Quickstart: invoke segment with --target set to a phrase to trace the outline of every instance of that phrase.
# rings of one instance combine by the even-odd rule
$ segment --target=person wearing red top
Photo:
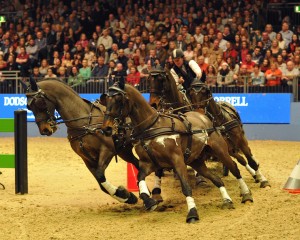
[[[246,56],[246,58],[244,62],[242,62],[242,66],[243,65],[247,66],[247,72],[251,72],[249,73],[253,72],[253,69],[255,65],[255,62],[252,61],[252,57],[250,53],[247,53]]]
[[[226,59],[230,57],[234,59],[235,63],[236,61],[238,56],[238,52],[233,48],[233,44],[231,42],[227,42],[226,45],[227,48],[226,51],[223,52],[223,59]]]
[[[28,77],[29,75],[29,71],[28,73],[29,67],[29,63],[30,65],[29,59],[29,55],[26,51],[25,47],[21,46],[23,47],[20,47],[20,52],[17,56],[16,61],[18,68],[19,70],[20,68],[21,76],[24,77]]]
[[[248,55],[249,50],[248,45],[246,41],[242,41],[241,45],[240,54],[240,60],[241,62],[245,62],[246,58],[247,53]]]
[[[138,72],[136,67],[134,66],[133,65],[130,69],[130,73],[127,76],[127,83],[132,85],[136,87],[137,86],[139,86],[140,80],[140,73]]]
[[[278,66],[276,62],[272,63],[271,62],[270,68],[265,72],[265,76],[267,80],[267,82],[266,86],[279,86],[281,83],[282,73],[280,69],[278,69]]]
[[[200,55],[202,56],[200,56],[197,58],[197,62],[199,66],[202,71],[203,72],[205,72],[206,74],[207,70],[208,67],[209,65],[203,61],[205,60],[204,56]]]

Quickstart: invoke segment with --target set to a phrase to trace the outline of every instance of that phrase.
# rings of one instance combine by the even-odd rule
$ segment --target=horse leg
[[[250,166],[244,158],[244,157],[237,153],[232,152],[232,153],[229,154],[236,159],[237,159],[238,162],[245,167],[247,171],[251,174],[251,175],[256,181],[256,174],[255,170],[251,167]]]
[[[228,152],[228,148],[226,143],[224,139],[216,132],[214,132],[209,139],[208,144],[211,148],[219,160],[223,162],[223,163],[237,179],[240,185],[241,194],[242,198],[242,203],[249,201],[253,202],[253,200],[251,192],[242,177],[236,163],[232,160]]]
[[[207,167],[204,161],[199,162],[199,161],[196,160],[190,164],[190,166],[197,170],[203,177],[205,177],[211,181],[219,190],[221,194],[223,202],[222,207],[222,209],[234,209],[233,201],[232,200],[229,195],[221,178],[211,172]]]
[[[138,200],[136,196],[131,192],[130,192],[122,186],[117,187],[112,184],[108,181],[106,179],[105,175],[105,171],[107,167],[111,161],[113,157],[113,153],[104,150],[100,151],[98,163],[96,170],[94,173],[94,177],[95,177],[102,191],[103,191],[111,196],[120,202],[124,203],[133,204],[137,203]]]
[[[196,185],[200,185],[205,184],[207,183],[203,175],[197,171],[195,169],[194,172],[196,180]]]
[[[188,181],[188,175],[186,165],[184,164],[183,157],[180,159],[178,155],[177,157],[173,157],[172,159],[174,162],[174,167],[177,173],[180,180],[183,194],[186,196],[186,199],[188,207],[188,214],[186,220],[187,223],[193,223],[199,220],[199,214],[198,216],[196,205],[192,196],[192,189],[189,184]]]
[[[154,186],[152,192],[152,198],[158,202],[158,203],[163,202],[163,199],[161,195],[161,179],[163,175],[163,169],[160,169],[158,170],[155,171],[154,181],[155,179]]]
[[[257,160],[254,157],[251,152],[251,150],[249,147],[248,142],[244,137],[242,143],[241,148],[242,152],[243,152],[247,159],[250,167],[255,171],[256,178],[255,178],[257,182],[260,182],[260,188],[271,187],[270,183],[268,181],[264,175],[262,173],[259,168],[259,164]]]
[[[139,164],[140,166],[140,170],[139,170],[137,178],[138,178],[138,185],[139,189],[140,197],[143,201],[144,208],[147,210],[148,210],[152,211],[156,209],[158,204],[157,201],[150,197],[150,193],[145,180],[146,178],[152,171],[150,164],[140,160]]]

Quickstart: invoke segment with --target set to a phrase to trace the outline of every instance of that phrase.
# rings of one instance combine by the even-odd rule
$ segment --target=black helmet
[[[173,59],[177,58],[181,58],[184,57],[184,54],[182,50],[180,49],[176,49],[172,51],[172,57]]]

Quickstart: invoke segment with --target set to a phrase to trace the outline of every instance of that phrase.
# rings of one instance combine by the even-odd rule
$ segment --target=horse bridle
[[[124,110],[127,103],[127,99],[126,92],[119,88],[120,87],[113,86],[108,89],[108,93],[106,95],[109,97],[113,97],[119,95],[121,95],[122,99],[121,104],[117,113],[113,113],[112,114],[111,109],[106,108],[104,115],[106,118],[106,116],[111,118],[114,119],[114,124],[117,125],[121,122],[124,122],[124,119],[127,117],[122,115],[124,115]]]
[[[42,118],[35,118],[35,121],[38,125],[44,122],[48,123],[52,126],[50,127],[55,127],[57,124],[57,120],[56,116],[51,112],[55,113],[55,109],[49,98],[47,96],[40,88],[37,92],[30,92],[26,93],[26,96],[30,98],[27,103],[27,109],[31,111],[31,107],[30,106],[35,102],[41,101],[41,103],[37,104],[37,107],[41,110],[46,110],[45,112],[47,116],[47,118],[46,119]],[[48,104],[51,103],[51,106]]]
[[[206,115],[208,115],[211,120],[215,123],[215,118],[207,109],[210,103],[213,98],[212,94],[207,85],[203,83],[196,83],[192,84],[189,90],[189,93],[192,89],[194,91],[197,96],[204,87],[208,92],[209,89],[208,98],[206,99],[201,101],[201,102],[193,104],[195,106],[198,108],[203,108]],[[223,113],[222,112],[221,109],[220,112],[216,115],[219,116]],[[203,103],[204,103],[204,106],[200,104]]]

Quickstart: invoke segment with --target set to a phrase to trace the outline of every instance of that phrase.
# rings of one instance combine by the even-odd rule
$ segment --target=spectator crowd
[[[20,71],[20,75],[25,78],[32,76],[35,80],[57,77],[71,86],[85,85],[90,82],[112,81],[117,78],[124,78],[128,83],[137,86],[146,79],[151,69],[158,67],[170,68],[174,65],[170,53],[177,48],[182,49],[186,60],[195,60],[206,75],[206,83],[211,86],[241,86],[245,84],[263,86],[291,85],[294,78],[299,77],[300,59],[300,26],[293,25],[289,17],[282,18],[281,29],[275,29],[265,18],[266,1],[258,0],[232,1],[228,0],[142,0],[138,1],[132,0],[99,1],[95,0],[74,1],[44,0],[27,0],[23,1],[8,1],[1,11],[14,12],[0,28],[0,71]]]

